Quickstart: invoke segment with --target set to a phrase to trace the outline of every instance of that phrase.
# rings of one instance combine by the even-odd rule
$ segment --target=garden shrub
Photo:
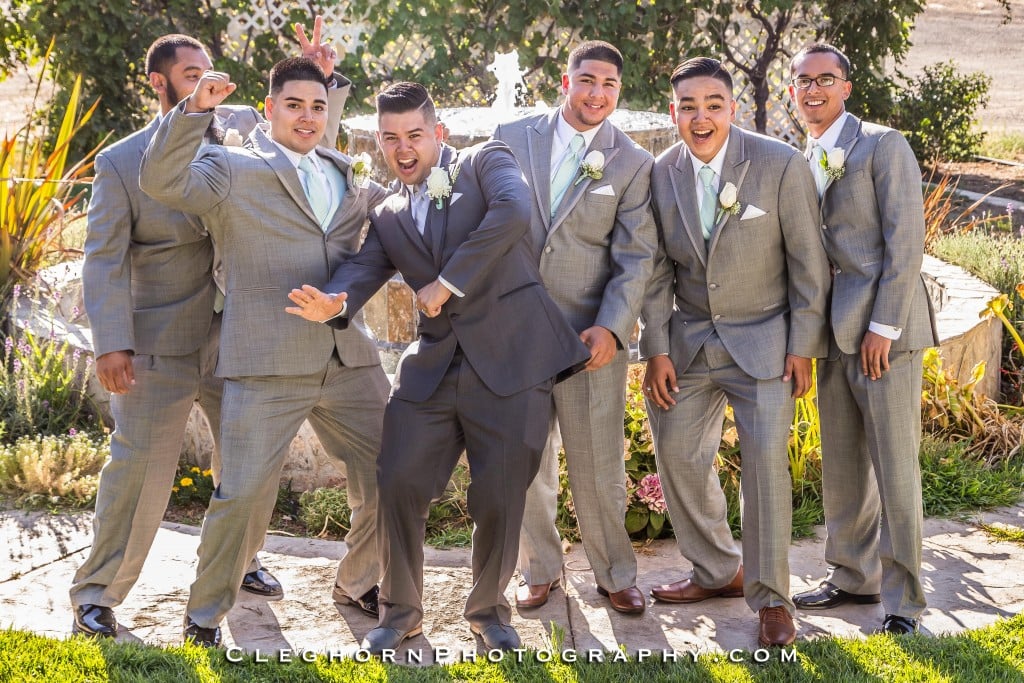
[[[921,75],[911,80],[897,94],[893,114],[893,124],[904,133],[918,160],[925,163],[934,160],[959,161],[970,159],[978,150],[984,138],[984,132],[974,130],[977,110],[986,106],[989,98],[988,91],[992,79],[981,72],[963,74],[957,71],[953,61],[925,66]]]

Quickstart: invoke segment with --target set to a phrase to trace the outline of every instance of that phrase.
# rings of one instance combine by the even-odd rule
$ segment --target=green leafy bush
[[[31,505],[40,504],[46,505],[60,502],[83,506],[91,501],[98,485],[98,475],[109,455],[109,436],[98,437],[72,430],[68,435],[24,436],[12,444],[0,445],[0,491],[14,495],[18,503]]]
[[[961,161],[971,158],[979,149],[985,134],[974,130],[977,110],[985,106],[989,100],[988,90],[992,79],[981,72],[963,74],[957,71],[953,61],[925,66],[921,75],[909,81],[897,95],[894,110],[894,125],[904,133],[919,161],[924,162],[935,160]]]
[[[347,491],[342,487],[325,487],[302,493],[299,498],[299,519],[305,526],[309,534],[322,537],[326,536],[341,537],[347,533],[350,527],[351,510],[347,500]]]

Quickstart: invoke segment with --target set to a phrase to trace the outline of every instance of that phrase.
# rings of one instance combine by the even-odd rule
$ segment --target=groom
[[[368,633],[361,646],[376,655],[392,650],[422,631],[423,549],[425,523],[431,500],[440,494],[464,449],[472,476],[467,502],[473,521],[473,584],[464,615],[488,649],[510,650],[522,645],[510,623],[511,609],[503,594],[514,571],[527,487],[536,474],[546,437],[555,377],[583,365],[590,355],[544,290],[529,244],[529,191],[513,155],[504,143],[490,142],[459,151],[443,144],[432,100],[422,84],[396,82],[377,95],[378,142],[391,171],[397,178],[397,190],[371,214],[371,228],[359,253],[342,264],[322,291],[307,285],[292,291],[290,313],[345,329],[349,319],[397,270],[416,292],[420,311],[419,337],[401,358],[385,414],[384,434],[378,472],[380,542],[384,571],[379,626]]]

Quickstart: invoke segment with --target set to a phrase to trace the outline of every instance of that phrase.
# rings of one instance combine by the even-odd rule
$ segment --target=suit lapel
[[[552,220],[550,231],[555,232],[575,206],[581,199],[593,181],[589,176],[581,179],[574,179],[560,205],[557,214]],[[595,136],[588,150],[584,154],[584,158],[591,150],[600,150],[604,156],[604,168],[608,167],[620,150],[614,144],[614,131],[609,123],[605,122]]]
[[[549,229],[551,224],[550,213],[551,154],[556,120],[560,110],[556,108],[552,114],[537,123],[536,127],[528,128],[527,133],[527,143],[529,159],[529,168],[524,170],[528,177],[529,184],[535,193],[545,231]]]
[[[446,234],[448,213],[451,202],[451,195],[441,201],[441,205],[439,209],[436,200],[430,200],[427,212],[425,232],[429,234],[431,239],[430,249],[436,265],[439,271],[444,254],[444,245]],[[439,166],[449,172],[449,179],[452,175],[449,170],[457,161],[457,156],[454,149],[444,144],[442,148]]]
[[[679,152],[675,164],[671,167],[670,178],[678,211],[683,223],[683,229],[702,263],[706,266],[706,246],[704,241],[698,209],[698,204],[695,192],[696,182],[693,171],[691,156],[687,147],[683,144],[679,148]]]
[[[732,126],[730,136],[723,165],[721,181],[719,187],[719,193],[730,181],[737,189],[737,195],[741,187],[750,164],[750,160],[746,158],[745,147],[745,135],[739,128]],[[718,242],[720,234],[727,226],[732,214],[721,209],[720,205],[716,205],[716,212],[717,220],[708,245],[708,252],[709,258]]]
[[[836,143],[835,147],[843,149],[844,155],[844,159],[849,159],[850,153],[860,137],[861,121],[851,114],[850,114],[843,125]],[[822,195],[823,198],[834,181],[826,176],[826,183]]]
[[[311,222],[310,227],[322,232],[320,223],[310,205],[300,181],[297,170],[290,160],[284,155],[262,129],[258,128],[253,131],[252,138],[254,145],[254,152],[267,162],[297,206],[308,216]]]

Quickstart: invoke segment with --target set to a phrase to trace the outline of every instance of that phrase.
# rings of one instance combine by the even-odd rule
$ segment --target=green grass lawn
[[[0,631],[0,681],[139,681],[148,683],[190,681],[264,681],[287,682],[342,681],[457,681],[574,682],[635,681],[639,683],[706,681],[808,681],[832,683],[903,681],[967,683],[1024,682],[1024,615],[1018,615],[981,629],[954,636],[914,637],[871,636],[862,640],[821,639],[800,642],[790,650],[701,654],[694,659],[689,653],[680,652],[676,661],[663,661],[659,650],[645,661],[599,662],[582,661],[584,653],[577,653],[578,662],[529,649],[518,657],[509,653],[499,662],[488,662],[482,653],[478,661],[420,667],[348,659],[332,661],[321,655],[314,661],[256,661],[250,657],[233,662],[223,650],[204,650],[192,645],[164,648],[77,637],[63,641],[16,631]],[[769,661],[757,661],[766,653]]]

